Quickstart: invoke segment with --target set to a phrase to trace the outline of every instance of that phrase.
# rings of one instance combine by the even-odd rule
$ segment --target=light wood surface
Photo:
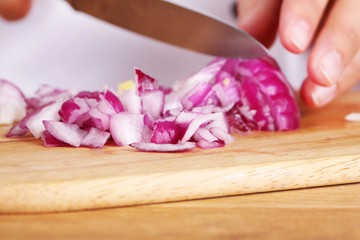
[[[223,148],[205,150],[197,149],[181,153],[146,153],[127,148],[108,146],[102,149],[74,148],[45,148],[41,141],[30,138],[12,139],[0,138],[0,212],[40,212],[78,210],[193,199],[318,186],[330,185],[344,183],[360,182],[360,122],[346,122],[343,117],[354,110],[360,112],[360,94],[351,93],[326,108],[315,111],[303,109],[302,130],[290,132],[261,132],[237,137],[235,142]],[[1,136],[5,133],[7,127],[2,127]]]
[[[64,213],[42,214],[22,214],[0,215],[0,240],[43,239],[63,240],[74,239],[83,240],[104,239],[108,240],[123,239],[158,239],[193,239],[219,239],[224,240],[228,239],[257,240],[267,239],[281,240],[285,239],[312,240],[339,240],[360,240],[360,184],[349,184],[347,185],[253,194],[201,200],[127,207],[99,210]]]

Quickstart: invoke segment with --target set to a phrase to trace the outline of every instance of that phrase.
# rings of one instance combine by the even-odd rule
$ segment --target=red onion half
[[[204,105],[212,105],[221,109],[226,113],[227,119],[232,132],[255,130],[266,130],[277,131],[298,129],[300,125],[300,112],[294,91],[274,61],[269,58],[243,60],[218,58],[211,62],[201,70],[187,78],[176,83],[173,88],[174,90],[171,94],[179,97],[186,107],[190,110],[195,106]],[[193,89],[199,89],[201,93],[200,95],[193,94]],[[206,84],[206,94],[204,94],[204,84]]]

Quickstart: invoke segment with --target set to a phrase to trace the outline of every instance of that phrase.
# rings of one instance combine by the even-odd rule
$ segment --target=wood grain
[[[30,138],[12,139],[0,138],[1,159],[0,164],[0,212],[41,212],[89,209],[203,198],[318,186],[357,182],[360,180],[360,123],[346,122],[343,116],[354,111],[359,111],[360,94],[351,93],[326,108],[316,111],[303,108],[302,130],[290,132],[260,132],[237,137],[234,143],[223,148],[204,150],[200,149],[179,153],[143,153],[130,148],[111,146],[100,149],[76,148],[46,148],[40,141]],[[6,131],[3,126],[1,136]]]
[[[178,239],[242,239],[246,240],[279,239],[310,240],[327,239],[360,240],[360,184],[349,184],[347,185],[255,194],[201,200],[108,209],[103,210],[50,214],[32,214],[0,215],[0,239],[5,240],[36,239],[52,239],[56,240],[75,239],[105,239],[109,240],[116,239]]]

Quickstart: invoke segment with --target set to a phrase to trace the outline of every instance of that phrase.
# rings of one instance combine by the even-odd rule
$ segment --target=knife
[[[162,0],[68,0],[75,9],[84,12],[93,16],[142,35],[174,45],[208,55],[219,56],[229,58],[258,58],[268,55],[267,49],[251,36],[245,32],[218,19],[197,11],[182,7],[178,5]]]

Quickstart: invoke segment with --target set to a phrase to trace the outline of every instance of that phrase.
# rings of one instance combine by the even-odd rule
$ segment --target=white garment
[[[35,0],[30,12],[25,18],[14,22],[7,21],[0,18],[0,78],[5,78],[17,84],[28,94],[33,93],[39,85],[45,83],[64,88],[74,88],[80,90],[97,90],[103,85],[115,87],[119,82],[133,78],[133,67],[138,67],[150,75],[158,79],[160,84],[169,86],[175,81],[182,78],[199,69],[212,59],[211,57],[196,53],[146,38],[98,20],[85,14],[76,12],[63,0]],[[304,58],[297,62],[292,54],[287,53],[277,44],[271,51],[272,55],[276,58],[290,82],[297,88],[306,75]],[[216,16],[231,24],[235,24],[235,20],[231,13],[232,4],[235,0],[171,0],[171,2],[200,9]]]

